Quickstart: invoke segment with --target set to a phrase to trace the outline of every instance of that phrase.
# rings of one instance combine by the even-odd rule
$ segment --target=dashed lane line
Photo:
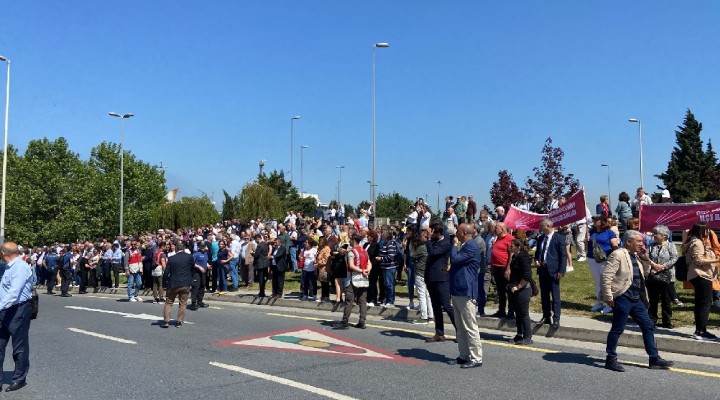
[[[127,344],[137,344],[137,342],[130,340],[118,338],[102,334],[81,329],[77,328],[68,328],[70,331],[94,337],[108,340],[113,341],[120,343]]]
[[[284,378],[233,365],[216,362],[209,362],[210,365],[221,368],[240,373],[257,378],[284,385],[336,400],[358,400],[358,399],[338,393],[306,384],[294,381]]]

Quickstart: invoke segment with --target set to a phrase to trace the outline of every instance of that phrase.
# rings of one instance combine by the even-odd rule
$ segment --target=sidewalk
[[[605,343],[611,323],[580,316],[562,315],[560,329],[551,329],[549,325],[533,326],[534,335],[587,342]],[[720,358],[720,342],[698,341],[689,337],[694,331],[694,327],[682,327],[671,330],[658,328],[655,333],[657,347],[660,352],[669,352],[708,357]],[[272,306],[277,306],[342,313],[344,306],[338,306],[331,302],[299,301],[299,293],[291,293],[280,299],[260,298],[256,296],[257,290],[250,291],[241,289],[237,292],[229,292],[224,294],[206,293],[204,298],[209,301],[231,302]],[[370,307],[367,314],[391,319],[404,320],[419,319],[419,312],[406,309],[407,297],[397,297],[398,303],[403,305],[390,308]],[[478,318],[479,328],[515,333],[515,321],[488,317]],[[620,341],[620,346],[643,348],[642,336],[637,325],[629,323]],[[119,289],[111,288],[99,293],[126,296],[126,288],[122,285]],[[532,321],[536,321],[543,317],[539,314],[531,314]],[[141,296],[147,299],[151,292],[144,290]],[[70,290],[77,293],[77,287]],[[446,315],[444,322],[449,323]],[[355,305],[354,313],[358,312]]]

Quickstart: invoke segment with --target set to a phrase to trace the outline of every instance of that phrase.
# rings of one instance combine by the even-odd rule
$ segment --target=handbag
[[[662,271],[657,273],[651,274],[648,275],[647,280],[666,284],[670,284],[671,282],[671,275],[669,270],[664,270]]]
[[[37,319],[37,318],[39,311],[39,297],[37,292],[34,288],[32,291],[31,298],[31,320]]]
[[[597,262],[603,262],[607,260],[607,255],[603,249],[598,245],[594,237],[593,238],[592,242],[593,244],[593,257],[596,263]]]
[[[674,264],[676,280],[681,281],[687,281],[687,277],[688,269],[686,260],[686,256],[680,256]]]

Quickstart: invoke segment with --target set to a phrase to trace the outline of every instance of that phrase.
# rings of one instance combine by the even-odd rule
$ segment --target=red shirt
[[[511,234],[507,233],[503,238],[497,238],[492,248],[491,259],[491,267],[505,268],[507,264],[509,259],[509,251],[511,243],[515,238]]]

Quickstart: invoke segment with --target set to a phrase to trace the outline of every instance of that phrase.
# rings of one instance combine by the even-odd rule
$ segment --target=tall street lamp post
[[[639,152],[640,174],[640,187],[644,188],[643,169],[643,154],[642,131],[642,124],[641,120],[635,118],[631,118],[627,120],[632,123],[637,123],[639,128]]]
[[[301,176],[301,187],[300,185],[301,193],[301,198],[304,198],[304,188],[303,190],[304,185],[303,166],[303,159],[304,149],[306,149],[310,147],[306,145],[302,145],[300,146],[301,154],[301,167],[300,165],[301,171],[300,170]]]
[[[341,200],[342,188],[342,169],[346,168],[345,167],[344,165],[342,166],[336,166],[336,167],[339,171],[338,191],[338,204],[342,204]]]
[[[293,180],[294,167],[293,160],[294,146],[293,142],[294,132],[294,120],[298,120],[302,117],[298,115],[291,117],[290,124],[291,127],[290,134],[291,132],[290,139],[290,182],[292,186]]]
[[[132,117],[135,115],[132,113],[121,114],[114,112],[110,112],[109,115],[113,117],[119,117],[121,122],[120,137],[120,210],[119,231],[119,235],[122,236],[123,234],[124,212],[124,152],[123,148],[124,126],[124,120]]]
[[[383,42],[373,44],[372,49],[372,172],[371,195],[371,207],[375,207],[376,195],[376,61],[376,48],[388,48],[390,44]]]
[[[10,88],[10,71],[11,61],[5,57],[0,55],[0,61],[5,62],[7,66],[6,95],[5,108],[4,133],[3,161],[2,170],[2,190],[0,202],[0,244],[4,243],[5,235],[5,224],[6,202],[6,191],[7,169],[8,147],[8,135]]]
[[[437,200],[437,209],[440,216],[440,189],[442,181],[438,180],[434,182],[438,185]]]

